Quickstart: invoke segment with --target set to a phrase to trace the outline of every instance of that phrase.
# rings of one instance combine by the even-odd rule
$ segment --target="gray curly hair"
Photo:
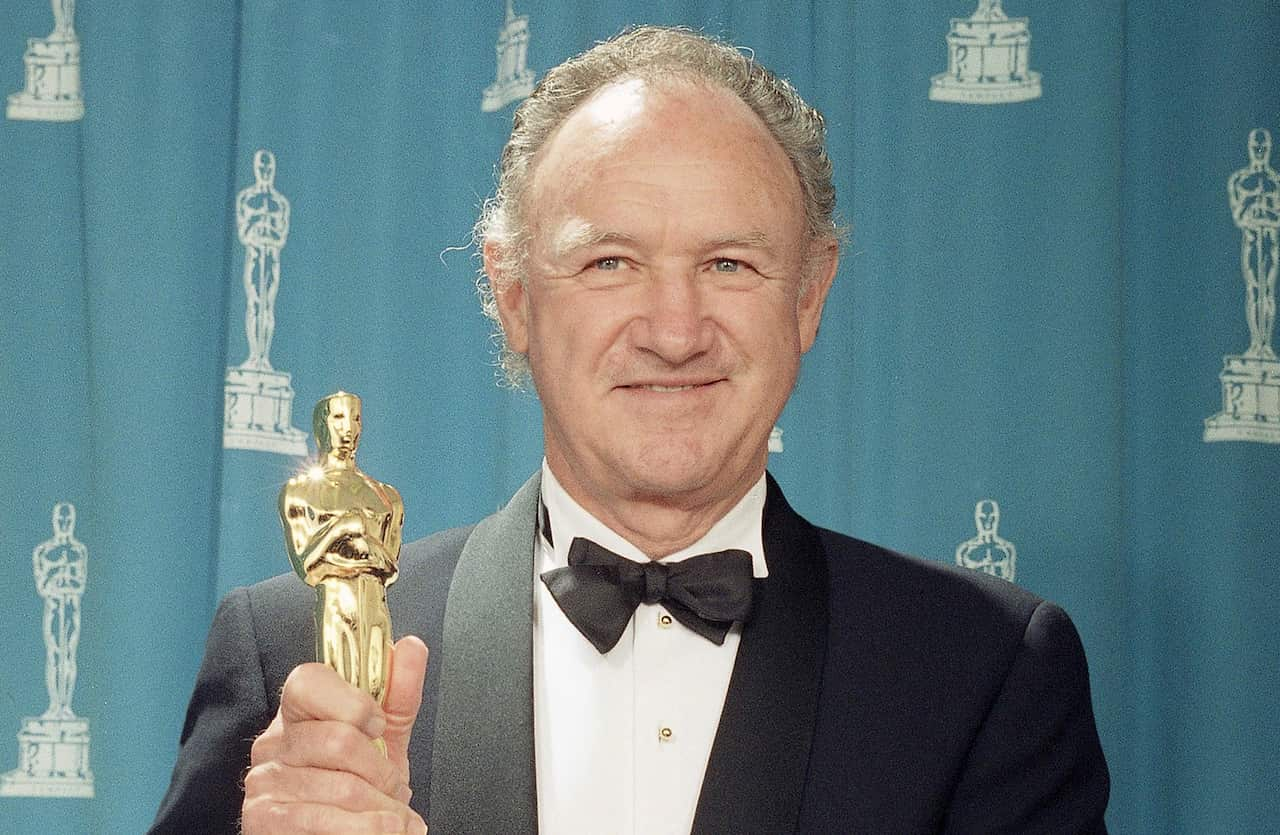
[[[713,37],[682,28],[643,26],[629,29],[550,70],[514,114],[513,129],[498,161],[496,193],[486,201],[473,231],[473,244],[481,255],[486,243],[493,242],[501,254],[492,277],[482,271],[477,283],[484,314],[495,323],[500,369],[507,383],[518,388],[528,379],[528,357],[509,348],[497,312],[495,291],[523,280],[528,238],[524,204],[536,155],[559,125],[584,101],[606,85],[625,80],[684,80],[722,88],[737,96],[756,113],[792,162],[801,184],[809,234],[814,238],[839,238],[831,162],[826,151],[824,120],[819,112],[805,102],[791,85],[735,47]]]

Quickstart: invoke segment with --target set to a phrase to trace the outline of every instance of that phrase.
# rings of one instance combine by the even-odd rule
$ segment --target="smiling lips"
[[[640,383],[624,384],[621,388],[647,391],[657,393],[676,393],[709,387],[720,381],[718,378],[701,382],[676,384]]]

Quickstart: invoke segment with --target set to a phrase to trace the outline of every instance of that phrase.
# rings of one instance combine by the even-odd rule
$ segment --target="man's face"
[[[722,90],[676,83],[657,86],[633,79],[604,88],[572,113],[539,153],[524,207],[531,234],[525,281],[499,293],[499,307],[510,347],[527,355],[543,408],[546,455],[557,477],[577,500],[605,521],[619,501],[689,509],[732,504],[758,479],[766,464],[768,436],[796,380],[800,357],[811,346],[836,262],[835,241],[810,241],[798,178],[781,148],[745,104]],[[813,278],[801,293],[804,270]],[[493,268],[495,250],[485,260]]]
[[[330,400],[326,423],[332,452],[340,459],[350,458],[355,452],[358,446],[361,430],[361,406],[359,401],[354,398],[340,397]]]

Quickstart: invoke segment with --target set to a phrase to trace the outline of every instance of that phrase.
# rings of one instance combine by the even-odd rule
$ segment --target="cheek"
[[[789,357],[798,355],[801,343],[799,325],[794,303],[792,299],[779,298],[752,305],[725,306],[720,320],[723,324],[723,328],[738,345],[740,351],[751,356],[757,362],[772,364],[785,364],[792,361]]]
[[[532,305],[530,312],[530,361],[540,354],[548,369],[594,369],[607,362],[626,341],[626,329],[633,316],[630,312],[631,306],[621,293],[579,292],[550,295],[539,305]]]

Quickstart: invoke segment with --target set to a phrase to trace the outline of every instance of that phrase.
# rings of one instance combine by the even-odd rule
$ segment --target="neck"
[[[323,466],[325,470],[339,469],[350,470],[355,468],[355,458],[354,454],[343,456],[334,451],[325,453]]]

